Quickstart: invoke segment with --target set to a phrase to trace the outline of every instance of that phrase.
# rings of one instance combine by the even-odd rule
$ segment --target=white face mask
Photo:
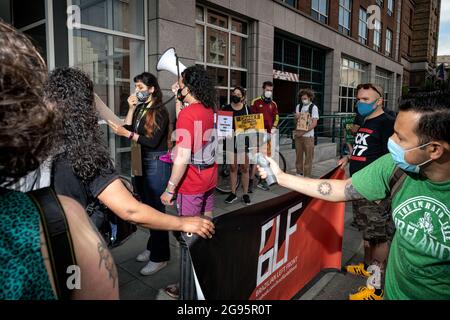
[[[309,99],[302,99],[302,104],[305,105],[309,105],[310,103]]]
[[[264,94],[265,98],[269,99],[272,98],[273,92],[271,91],[265,91]]]

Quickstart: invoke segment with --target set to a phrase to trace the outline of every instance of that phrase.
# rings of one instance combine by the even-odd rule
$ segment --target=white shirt
[[[318,108],[316,105],[313,105],[311,118],[314,119],[319,119],[319,115]],[[309,108],[310,104],[308,105],[302,106],[301,111],[300,109],[300,105],[299,103],[296,107],[296,113],[303,112],[309,112]],[[314,137],[314,129],[312,129],[304,134],[303,137]]]

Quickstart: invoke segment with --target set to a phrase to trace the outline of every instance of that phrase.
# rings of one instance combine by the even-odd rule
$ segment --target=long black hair
[[[86,182],[103,173],[109,172],[113,169],[113,164],[108,151],[102,140],[100,128],[98,124],[98,115],[94,105],[94,89],[93,84],[88,75],[80,70],[72,68],[59,68],[51,72],[46,88],[46,98],[55,104],[62,118],[61,123],[64,141],[64,152],[57,157],[67,157],[72,167],[74,172],[82,181]]]
[[[182,73],[183,80],[184,84],[188,87],[192,95],[198,100],[207,108],[211,108],[216,111],[217,103],[216,94],[216,90],[214,86],[214,83],[208,74],[204,67],[197,65],[186,68]]]

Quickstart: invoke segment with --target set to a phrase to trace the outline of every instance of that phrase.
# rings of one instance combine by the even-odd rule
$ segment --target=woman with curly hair
[[[49,102],[53,103],[60,112],[62,119],[61,124],[63,132],[64,144],[60,154],[56,156],[53,165],[53,185],[58,193],[74,198],[85,208],[93,200],[97,198],[122,219],[148,228],[162,230],[172,230],[195,233],[205,238],[212,237],[214,226],[209,220],[198,218],[183,218],[167,215],[143,203],[138,202],[123,184],[114,168],[106,148],[102,143],[96,110],[94,104],[94,97],[93,84],[89,77],[81,71],[73,68],[61,68],[53,71],[50,75],[46,90],[46,97]]]
[[[58,119],[53,106],[44,101],[44,85],[47,80],[47,69],[42,58],[26,36],[0,20],[0,211],[0,300],[99,299],[118,299],[118,283],[117,272],[112,257],[90,222],[84,210],[76,201],[62,195],[56,196],[49,188],[39,191],[48,196],[45,207],[36,198],[36,193],[28,194],[11,190],[11,186],[26,175],[35,170],[48,158],[59,145]],[[57,232],[64,231],[72,246],[61,248],[73,252],[72,260],[79,268],[81,289],[62,289],[73,275],[68,273],[63,279],[58,271],[67,269],[72,263],[68,260],[61,262],[66,253],[51,246],[55,222],[60,227],[62,221],[64,227]],[[48,224],[46,218],[50,214],[49,205],[59,208],[51,211],[57,219]]]
[[[216,163],[208,165],[198,165],[192,162],[193,154],[201,150],[209,142],[209,137],[215,126],[214,116],[216,101],[214,85],[204,68],[200,66],[191,66],[183,71],[179,83],[172,86],[173,92],[177,91],[178,100],[177,105],[178,118],[176,125],[176,145],[174,149],[175,158],[170,179],[165,192],[161,196],[162,204],[173,205],[174,194],[177,193],[177,205],[179,216],[196,216],[205,215],[211,217],[214,205],[214,192],[217,182],[218,171]],[[179,286],[173,285],[166,288],[166,293],[173,297],[179,297]]]
[[[162,155],[166,154],[171,144],[169,114],[162,102],[162,93],[156,77],[152,73],[144,72],[134,78],[135,86],[135,92],[128,98],[129,110],[125,121],[126,125],[122,127],[109,123],[113,130],[117,135],[128,138],[131,142],[134,148],[141,148],[139,161],[142,168],[141,175],[134,175],[134,181],[137,191],[143,202],[160,211],[165,213],[165,205],[161,204],[160,196],[169,180],[170,172],[170,164],[164,162],[159,159]],[[139,272],[143,275],[152,275],[166,266],[170,258],[169,236],[167,231],[151,230],[146,250],[137,256],[136,261],[141,262],[149,261]]]

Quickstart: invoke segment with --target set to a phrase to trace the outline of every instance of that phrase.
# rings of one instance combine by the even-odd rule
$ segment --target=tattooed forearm
[[[100,242],[99,244],[98,242],[98,250],[100,257],[99,266],[99,270],[102,266],[103,261],[105,266],[105,267],[109,274],[109,278],[112,279],[113,283],[113,287],[114,289],[118,278],[118,275],[116,267],[113,259],[108,249],[105,245],[104,242]]]
[[[318,191],[321,195],[325,196],[329,196],[330,195],[332,191],[332,187],[330,183],[328,182],[321,182],[318,187]]]
[[[345,197],[346,201],[358,200],[363,199],[363,197],[354,187],[351,182],[348,182],[345,187]]]

